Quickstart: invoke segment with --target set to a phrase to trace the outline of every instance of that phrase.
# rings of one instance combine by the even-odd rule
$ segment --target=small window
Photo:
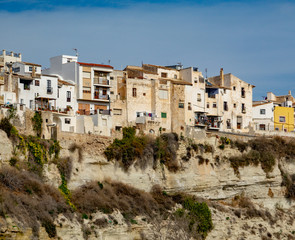
[[[260,113],[261,115],[265,115],[266,114],[266,110],[264,109],[260,109]]]
[[[71,92],[69,91],[68,90],[66,96],[67,94],[67,102],[71,102]]]
[[[48,123],[48,119],[46,119],[46,123]]]
[[[135,97],[137,96],[137,90],[138,89],[134,88],[132,90],[132,96]]]
[[[40,86],[40,81],[39,80],[35,80],[35,86]]]
[[[208,109],[209,107],[210,109],[210,105],[208,101],[206,105]]]
[[[180,102],[179,103],[179,108],[184,108],[184,103]]]
[[[29,71],[32,71],[33,69],[33,67],[31,65],[29,68]]]
[[[71,119],[69,118],[65,118],[65,124],[70,124],[71,123]]]
[[[113,115],[122,115],[122,109],[113,109]]]
[[[20,72],[20,67],[17,67],[13,69],[15,73],[16,72]]]
[[[197,95],[197,101],[200,102],[201,102],[201,94],[199,92]]]
[[[167,113],[163,112],[161,112],[161,118],[167,118]]]
[[[143,93],[143,96],[146,96],[146,93]]]
[[[217,108],[217,105],[215,101],[213,104],[213,108]]]
[[[235,104],[234,102],[233,107],[236,108],[236,103]]]
[[[224,111],[228,111],[228,105],[226,101],[224,103]]]
[[[233,90],[236,91],[236,87],[234,86],[233,85]]]
[[[167,73],[163,72],[161,74],[162,79],[163,78],[167,78]]]
[[[279,122],[283,122],[282,123],[286,122],[285,117],[286,116],[280,116],[279,118]]]
[[[121,131],[122,127],[123,126],[115,126],[115,130],[117,131]]]
[[[112,76],[111,75],[110,80],[113,80],[115,78]]]
[[[266,129],[266,128],[265,124],[260,124],[259,126],[259,130],[261,130],[265,131]]]
[[[112,91],[110,91],[110,94],[113,95],[115,93]]]
[[[103,88],[102,95],[107,95],[107,91],[108,90],[104,89]]]
[[[174,78],[175,79],[177,79],[177,75],[175,73]]]
[[[188,106],[188,110],[192,110],[191,103],[189,101]]]

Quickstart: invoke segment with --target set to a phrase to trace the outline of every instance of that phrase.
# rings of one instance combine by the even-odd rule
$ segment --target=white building
[[[50,60],[50,68],[42,71],[45,73],[58,76],[60,80],[66,81],[68,82],[73,81],[76,85],[76,97],[78,105],[77,106],[78,109],[74,109],[75,113],[77,110],[80,114],[84,115],[94,114],[99,111],[105,114],[109,114],[110,106],[110,74],[113,70],[112,66],[108,65],[89,63],[78,62],[78,57],[76,56],[61,55],[61,56],[52,57]]]
[[[274,103],[272,102],[253,102],[253,116],[254,130],[259,131],[274,131]]]

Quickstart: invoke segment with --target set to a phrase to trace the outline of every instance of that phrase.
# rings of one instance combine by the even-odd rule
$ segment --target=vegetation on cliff
[[[123,137],[121,140],[115,139],[111,145],[107,147],[104,153],[108,160],[109,161],[114,159],[121,162],[123,168],[127,171],[132,164],[137,160],[138,160],[137,164],[142,168],[146,167],[149,164],[153,165],[154,168],[156,168],[158,159],[162,165],[163,163],[171,171],[176,171],[180,168],[176,160],[176,153],[179,146],[178,142],[179,140],[177,133],[168,133],[162,134],[156,138],[152,138],[145,135],[136,136],[136,130],[131,127],[127,128],[123,128]],[[153,159],[152,163],[148,162]]]

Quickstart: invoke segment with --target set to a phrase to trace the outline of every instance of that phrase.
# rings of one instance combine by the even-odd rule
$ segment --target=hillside
[[[157,138],[135,135],[133,131],[127,129],[122,140],[117,140],[89,135],[66,139],[62,139],[58,142],[20,135],[16,129],[11,128],[8,135],[0,129],[0,156],[2,167],[0,171],[1,188],[1,226],[0,237],[7,239],[56,239],[230,239],[295,239],[294,212],[294,171],[295,143],[292,139],[272,138],[251,139],[247,142],[235,141],[213,135],[202,141],[188,139],[172,134],[164,134]]]

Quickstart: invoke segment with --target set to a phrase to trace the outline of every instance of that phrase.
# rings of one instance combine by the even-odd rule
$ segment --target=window
[[[236,108],[236,103],[235,104],[234,102],[233,107]]]
[[[259,130],[261,130],[265,131],[266,129],[265,124],[260,124],[259,126]]]
[[[107,90],[105,89],[102,90],[102,95],[107,95]]]
[[[227,129],[231,129],[231,120],[229,119],[227,119],[226,122]]]
[[[161,118],[167,118],[167,113],[163,112],[161,112]]]
[[[112,76],[111,75],[110,80],[113,80],[115,78]]]
[[[71,123],[71,119],[69,118],[65,118],[65,124],[70,124]]]
[[[134,88],[132,90],[132,96],[135,97],[137,96],[137,90],[138,89]]]
[[[110,91],[110,94],[113,95],[115,93],[112,91]]]
[[[242,110],[241,108],[242,112],[242,113],[246,113],[246,110],[245,105],[246,104],[242,103]]]
[[[51,94],[53,91],[52,87],[51,86],[51,80],[47,80],[47,94]]]
[[[201,102],[201,94],[199,92],[197,95],[197,101]]]
[[[26,82],[24,84],[24,90],[30,90],[30,83]]]
[[[146,93],[143,93],[143,96],[146,96]]]
[[[237,129],[242,129],[242,117],[241,116],[237,116]]]
[[[191,104],[192,103],[188,102],[188,110],[192,110]]]
[[[285,116],[279,116],[279,122],[284,122],[282,123],[287,122],[285,120]]]
[[[175,73],[174,78],[175,79],[177,79],[177,75]]]
[[[260,109],[260,113],[261,115],[265,115],[266,114],[266,110],[264,109]]]
[[[20,67],[17,67],[12,70],[15,72],[20,72]]]
[[[224,111],[228,111],[228,106],[227,102],[224,102]]]
[[[91,78],[91,73],[89,72],[83,72],[83,78]]]
[[[115,130],[117,131],[121,131],[122,127],[123,126],[115,126]]]
[[[217,108],[217,105],[215,101],[213,104],[213,108]]]
[[[233,85],[233,90],[236,91],[236,87],[234,86]]]
[[[33,109],[33,100],[30,100],[30,107],[29,105],[30,109]]]
[[[159,90],[159,98],[162,99],[168,99],[168,91],[166,90]]]
[[[40,81],[39,80],[35,80],[35,86],[40,86]]]
[[[194,78],[194,83],[197,83],[198,81],[198,79],[196,78]]]
[[[20,104],[23,105],[24,104],[24,100],[22,99],[20,99]]]
[[[33,69],[33,67],[31,66],[29,66],[29,71],[32,71]]]
[[[179,108],[184,108],[184,103],[183,102],[179,102]]]
[[[113,109],[113,115],[122,115],[122,109]]]
[[[200,83],[204,83],[204,78],[203,77],[199,77],[199,81]]]
[[[208,101],[206,105],[207,105],[207,108],[210,108],[210,105]]]
[[[245,98],[245,89],[243,88],[241,88],[241,97],[244,98]]]
[[[68,90],[66,94],[67,98],[67,102],[71,102],[71,92],[69,91]]]
[[[163,72],[161,74],[162,79],[163,78],[167,78],[167,73]]]

